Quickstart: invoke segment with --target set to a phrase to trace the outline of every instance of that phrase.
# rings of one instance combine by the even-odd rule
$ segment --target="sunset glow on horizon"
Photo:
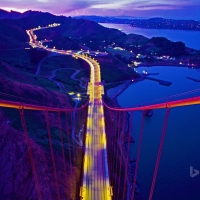
[[[104,1],[92,0],[88,1],[84,0],[60,0],[58,5],[57,0],[34,0],[30,1],[22,0],[1,0],[1,8],[8,11],[12,10],[22,12],[29,10],[35,10],[39,11],[48,12],[58,15],[69,15],[73,16],[82,15],[88,15],[111,16],[122,16],[145,17],[168,17],[181,18],[200,19],[199,6],[200,8],[200,1],[196,0],[143,0],[139,1],[135,0],[123,0],[125,1],[117,0]]]

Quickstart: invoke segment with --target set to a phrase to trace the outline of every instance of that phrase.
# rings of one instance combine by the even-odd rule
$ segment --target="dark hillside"
[[[28,11],[24,13],[23,13],[20,18],[16,19],[5,19],[8,24],[10,24],[10,26],[17,26],[25,30],[40,26],[45,26],[51,23],[62,22],[62,19],[65,17],[60,17],[53,15],[49,13],[45,13],[37,11]]]
[[[150,39],[150,43],[152,43],[157,46],[156,47],[160,48],[160,55],[166,55],[173,56],[177,57],[175,56],[180,56],[186,54],[185,48],[186,48],[184,43],[182,42],[173,42],[163,37],[154,37]]]
[[[18,12],[14,11],[9,12],[2,9],[0,9],[0,19],[13,19],[21,17],[22,14]]]
[[[9,19],[2,19],[4,20],[0,20],[0,49],[11,49],[20,48],[29,47],[29,45],[25,42],[28,42],[28,35],[27,35],[25,30],[18,26],[14,23],[12,24]],[[12,22],[16,20],[11,20]]]

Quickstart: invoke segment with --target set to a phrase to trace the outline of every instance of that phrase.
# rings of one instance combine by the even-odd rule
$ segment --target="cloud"
[[[100,4],[100,3],[90,6],[90,8],[107,9],[119,9],[130,10],[130,9],[134,10],[157,9],[171,9],[178,6],[178,3],[171,0],[165,1],[151,0],[151,1],[146,0],[142,0],[138,1],[134,0],[130,1],[130,0],[128,1],[118,1],[110,2],[110,1],[106,3]]]
[[[143,12],[150,11],[154,12],[155,10],[159,10],[164,11],[163,14],[164,14],[173,10],[186,10],[190,11],[195,10],[200,6],[200,0],[1,0],[1,8],[9,8],[13,10],[28,10],[28,9],[45,11],[46,12],[50,12],[54,14],[58,14],[83,15],[83,14],[88,15],[125,15],[132,15],[132,13],[138,13],[140,12],[143,16]],[[161,13],[163,12],[158,12]]]
[[[148,10],[151,9],[149,10],[160,9],[174,9],[176,8],[172,5],[168,4],[153,4],[151,5],[144,5],[135,7],[135,9],[140,10]]]
[[[50,1],[48,0],[36,0],[39,2],[45,2],[46,3]]]

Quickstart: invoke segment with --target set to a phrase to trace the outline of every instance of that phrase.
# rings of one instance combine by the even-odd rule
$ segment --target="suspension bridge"
[[[64,192],[69,184],[69,180],[74,172],[74,163],[80,148],[74,141],[72,137],[72,130],[74,127],[77,134],[85,123],[86,128],[83,135],[84,145],[82,148],[83,152],[82,161],[82,171],[77,184],[77,193],[71,196],[71,199],[98,200],[124,199],[136,199],[137,179],[140,157],[146,110],[166,109],[161,136],[151,186],[149,193],[149,200],[153,199],[153,195],[165,137],[168,121],[170,114],[170,110],[176,107],[200,104],[200,96],[196,97],[161,103],[130,108],[115,108],[111,107],[103,100],[104,90],[104,86],[101,80],[100,64],[94,59],[85,55],[79,55],[72,51],[68,51],[45,48],[41,43],[37,42],[34,31],[39,29],[26,30],[30,38],[30,45],[59,53],[73,56],[77,58],[82,59],[88,63],[90,67],[90,81],[88,84],[87,93],[90,99],[86,104],[79,108],[60,108],[43,106],[5,100],[0,100],[0,107],[16,109],[19,113],[24,134],[26,140],[27,148],[35,184],[35,188],[37,195],[37,199],[46,199],[41,184],[41,179],[39,169],[37,169],[36,160],[32,145],[32,139],[29,134],[26,121],[28,117],[25,112],[32,111],[41,112],[44,116],[48,138],[49,151],[54,183],[55,189],[54,199],[67,199]],[[135,158],[131,158],[131,148],[134,138],[131,137],[133,131],[132,124],[132,119],[135,111],[141,111],[141,120],[138,144],[137,155]],[[53,141],[52,128],[51,130],[52,114],[56,120],[59,131],[59,138],[56,144]],[[58,147],[62,158],[59,162],[59,168],[56,158],[56,151]],[[60,179],[66,180],[61,184]]]

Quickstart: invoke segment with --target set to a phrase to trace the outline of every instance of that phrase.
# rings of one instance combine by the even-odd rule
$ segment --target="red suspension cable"
[[[58,121],[60,136],[62,151],[62,156],[64,168],[64,172],[66,184],[66,189],[68,184],[67,180],[66,165],[65,157],[64,148],[64,144],[62,130],[61,121],[60,112],[58,112]]]
[[[22,109],[19,110],[22,124],[26,140],[28,150],[28,154],[29,156],[32,169],[35,183],[36,184],[36,188],[38,196],[38,199],[41,200],[42,200],[42,199],[39,183],[37,175],[34,161],[32,152],[30,143],[30,139],[29,138],[27,129],[24,115],[24,110],[22,105]]]
[[[137,153],[136,162],[134,174],[134,179],[132,189],[132,193],[131,200],[134,200],[136,180],[137,178],[138,168],[140,155],[142,142],[142,138],[144,127],[144,123],[145,113],[143,110],[142,115],[142,119],[140,128],[140,132],[138,145],[138,149]]]
[[[65,112],[66,116],[66,134],[68,141],[68,151],[69,155],[70,167],[70,171],[72,175],[72,165],[71,150],[70,138],[69,134],[70,136],[69,132],[68,117],[68,112]]]
[[[176,107],[183,106],[193,105],[200,104],[200,96],[195,97],[189,98],[173,101],[167,102],[157,104],[142,106],[130,108],[114,108],[110,107],[103,102],[104,106],[111,110],[126,111],[131,111],[142,110],[155,109],[166,108],[166,106],[170,108]]]
[[[109,152],[110,152],[110,156],[111,160],[110,158],[111,162],[111,172],[113,176],[113,164],[114,160],[113,155],[112,157],[114,146],[113,137],[114,133],[113,135],[114,131],[114,121],[113,120],[114,116],[113,112],[115,111],[111,111],[111,124],[110,122],[111,126],[111,132],[110,136],[111,148]],[[111,180],[111,184],[113,185],[113,177]]]
[[[113,135],[112,139],[113,145],[112,151],[114,156],[112,156],[112,161],[113,159],[112,166],[112,173],[114,174],[115,173],[114,169],[115,163],[115,157],[116,143],[115,139],[116,137],[115,138],[116,134],[116,122],[115,124],[116,120],[115,112],[117,111],[113,111],[112,121],[113,119],[112,123],[113,121],[113,133],[112,137]],[[114,180],[113,181],[114,183]]]
[[[58,108],[43,106],[35,105],[24,103],[23,104],[23,109],[26,110],[38,110],[42,111],[47,110],[53,112],[63,112],[68,111],[68,112],[72,111],[71,112],[84,109],[84,108],[88,105],[89,101],[87,103],[80,108]],[[4,100],[0,100],[0,107],[14,108],[18,109],[21,108],[21,102],[16,102]]]
[[[120,188],[121,184],[120,181],[122,180],[121,177],[122,162],[123,154],[122,144],[121,142],[120,153],[120,166],[118,178],[118,190],[117,197],[121,197],[119,196],[120,194]],[[125,131],[126,117],[126,112],[122,112],[123,114],[123,121],[122,119],[123,123],[122,133],[123,135]]]
[[[72,135],[73,127],[74,126],[73,119],[73,112],[70,112],[71,128],[71,134],[73,149],[73,154],[75,151],[75,146],[74,148],[75,145],[74,144],[75,142]],[[74,112],[75,112],[75,111],[74,110]],[[75,115],[74,116],[75,118]],[[75,121],[75,120],[74,119],[74,121]],[[74,131],[75,133],[75,130]],[[73,157],[74,159],[74,156]]]
[[[124,179],[125,183],[124,181],[123,195],[123,199],[125,199],[125,195],[127,190],[127,182],[128,172],[129,160],[130,146],[130,140],[131,136],[128,132],[128,139],[127,143],[128,141],[128,146],[126,154],[125,170],[125,181]],[[131,114],[129,118],[130,122],[129,123],[130,126],[132,123],[131,124],[132,120],[133,114],[131,111]],[[132,127],[131,125],[130,128]]]
[[[149,200],[151,200],[153,195],[155,184],[157,176],[158,169],[160,162],[161,155],[164,142],[164,137],[165,139],[166,132],[168,121],[170,111],[168,107],[166,110],[166,112],[164,121],[163,130],[162,128],[162,133],[161,137],[160,144],[157,157],[156,163],[154,171],[152,183],[150,191]]]
[[[58,181],[56,169],[55,159],[53,149],[52,139],[51,135],[50,128],[49,120],[48,111],[45,111],[45,116],[47,128],[49,141],[51,154],[52,161],[54,173],[55,183],[56,181],[56,187],[58,198],[58,200],[60,200],[60,194],[59,190]]]
[[[120,126],[121,128],[120,123],[120,112],[117,112],[116,115],[118,128],[117,132],[116,145],[117,150],[116,161],[115,173],[117,174],[119,165],[120,163],[118,159],[119,155],[119,150],[120,146],[118,145],[120,134]],[[114,190],[117,195],[117,186],[115,183],[115,187]]]

